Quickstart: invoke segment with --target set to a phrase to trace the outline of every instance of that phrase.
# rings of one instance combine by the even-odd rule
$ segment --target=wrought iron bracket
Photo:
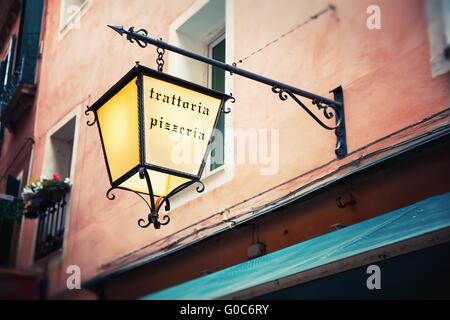
[[[294,94],[288,89],[277,87],[272,88],[273,92],[279,95],[280,100],[285,101],[290,97],[294,101],[317,123],[323,128],[335,132],[337,140],[336,144],[335,153],[338,159],[344,158],[347,153],[345,129],[344,103],[343,98],[343,91],[341,86],[340,86],[329,92],[334,94],[334,98],[337,103],[330,103],[322,99],[316,98],[312,99],[312,104],[317,107],[318,111],[322,112],[324,117],[328,120],[335,118],[336,125],[332,126],[323,121],[312,111]]]
[[[153,38],[149,37],[147,31],[143,29],[135,31],[133,26],[126,30],[121,26],[117,26],[107,25],[121,36],[126,35],[127,40],[133,43],[137,43],[140,47],[144,48],[149,44],[156,46],[159,54],[163,50],[168,50],[227,71],[232,75],[234,74],[271,86],[273,91],[278,94],[284,102],[289,96],[307,112],[319,125],[328,130],[333,130],[337,136],[337,140],[335,152],[338,159],[344,158],[347,154],[343,92],[342,86],[331,91],[334,95],[334,100],[312,93],[306,91],[254,73],[236,67],[236,64],[230,65],[183,49]],[[302,103],[298,97],[302,97],[311,100],[313,104],[322,112],[326,119],[336,118],[336,125],[332,127],[326,124],[322,121],[310,110]],[[161,72],[160,64],[158,62],[158,68]]]
[[[336,118],[336,125],[335,132],[337,140],[335,152],[338,159],[344,158],[348,153],[347,149],[346,130],[345,116],[344,101],[344,97],[343,90],[342,86],[339,86],[329,92],[334,94],[334,100],[340,102],[340,105],[336,105],[337,114],[340,116]]]

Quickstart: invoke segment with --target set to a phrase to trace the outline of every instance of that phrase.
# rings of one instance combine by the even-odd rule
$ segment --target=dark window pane
[[[211,151],[211,162],[210,169],[211,171],[223,165],[224,161],[224,132],[225,126],[224,121],[225,121],[223,112],[222,114],[221,112],[218,123],[217,128],[222,134],[222,139],[218,139],[213,143]],[[222,92],[226,91],[225,90],[225,71],[222,69],[216,67],[212,67],[212,89]],[[219,43],[212,48],[212,58],[221,62],[225,62],[225,39]]]

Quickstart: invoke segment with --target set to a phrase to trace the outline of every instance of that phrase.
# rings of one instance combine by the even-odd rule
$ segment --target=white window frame
[[[203,175],[204,179],[221,171],[224,170],[225,164],[225,160],[224,162],[220,167],[216,168],[213,170],[210,169],[211,161],[211,151],[210,151],[205,164],[205,169]],[[215,46],[225,39],[226,39],[225,33],[220,34],[215,40],[211,41],[208,46],[208,57],[212,58],[212,51]],[[208,87],[212,89],[212,66],[208,65]],[[224,147],[224,161],[226,156],[225,153],[226,151]],[[226,131],[226,123],[224,127]],[[225,118],[225,123],[227,120],[225,116]]]
[[[221,167],[209,172],[209,156],[205,166],[208,166],[208,170],[204,170],[201,180],[205,186],[205,191],[201,193],[196,192],[196,184],[175,195],[171,200],[172,211],[173,210],[209,192],[234,179],[235,174],[234,153],[234,139],[226,137],[224,139],[224,163]],[[207,34],[202,40],[201,48],[197,48],[197,53],[207,56],[209,56],[210,44],[222,37],[226,37],[226,48],[225,61],[234,61],[234,30],[233,26],[234,14],[234,0],[225,0],[224,25],[215,29]],[[180,68],[179,59],[189,59],[176,54],[169,51],[169,56],[168,73],[177,77],[206,86],[210,86],[211,70],[207,64],[198,62],[203,71],[199,72],[192,79],[190,74],[179,71],[187,69]],[[181,26],[187,22],[208,4],[211,0],[197,0],[170,25],[169,32],[169,43],[189,50],[193,49],[184,47],[180,35],[185,36],[180,30]],[[225,128],[226,135],[233,133],[234,113],[232,112],[226,115]],[[225,92],[233,92],[233,78],[228,74],[226,74],[225,81]]]
[[[79,129],[81,109],[82,106],[78,106],[55,124],[48,131],[46,135],[44,149],[44,160],[51,147],[51,139],[53,135],[73,119],[75,119],[74,137],[73,142],[71,161],[70,174],[69,178],[72,186],[72,191],[75,186],[74,178],[76,170],[78,147]],[[33,266],[41,266],[49,262],[53,264],[62,262],[65,256],[67,248],[68,237],[71,215],[71,208],[74,202],[72,196],[70,195],[67,201],[65,219],[64,236],[62,248],[38,260],[34,260],[34,255],[35,251],[38,222],[37,220],[34,226],[34,234],[32,246],[32,250],[31,250],[29,260]],[[41,174],[45,173],[45,169],[44,165],[41,169]]]

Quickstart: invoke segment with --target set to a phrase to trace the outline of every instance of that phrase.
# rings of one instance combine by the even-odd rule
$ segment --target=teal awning
[[[251,288],[284,278],[331,263],[390,245],[450,227],[450,192],[414,204],[374,218],[292,246],[202,277],[150,295],[143,297],[144,300],[193,299],[218,299],[246,289]]]

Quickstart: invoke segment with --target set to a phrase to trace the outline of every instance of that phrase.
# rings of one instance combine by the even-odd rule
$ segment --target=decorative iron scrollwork
[[[201,193],[205,190],[205,186],[203,182],[201,181],[196,181],[196,183],[200,184],[200,185],[196,187],[196,191],[199,193]]]
[[[161,200],[161,201],[159,205],[161,208],[165,203],[164,207],[165,211],[170,211],[170,209],[171,207],[169,198],[167,196],[165,197]]]
[[[290,90],[279,87],[272,87],[272,91],[277,94],[282,101],[286,101],[290,97],[316,121],[319,125],[325,129],[335,131],[337,138],[336,148],[335,152],[338,158],[345,156],[346,152],[345,133],[344,122],[343,107],[337,104],[333,104],[317,99],[318,98],[311,99],[313,105],[314,105],[323,113],[324,117],[328,120],[336,118],[336,126],[331,126],[327,124],[320,119],[294,94]],[[332,92],[342,100],[343,100],[341,86]]]
[[[111,193],[115,188],[116,187],[111,187],[106,193],[106,195],[107,199],[112,200],[116,199],[115,198],[115,195]]]
[[[89,126],[93,126],[97,121],[97,116],[96,112],[93,112],[95,111],[89,109],[89,106],[87,106],[87,110],[84,111],[86,112],[84,112],[87,117],[91,111],[92,112],[94,116],[94,120],[90,121],[91,120],[87,120],[86,123]]]
[[[158,214],[153,213],[155,212],[150,212],[147,217],[147,222],[146,220],[142,218],[138,220],[138,226],[142,228],[146,228],[152,224],[154,224],[155,229],[159,229],[160,225],[158,219]]]
[[[272,91],[277,94],[279,95],[280,100],[285,101],[289,98],[288,97],[286,93],[286,90],[282,89],[278,87],[272,87]]]
[[[229,114],[231,112],[231,108],[227,107],[226,108],[226,103],[229,101],[227,101],[223,104],[222,111],[225,114]],[[234,104],[236,101],[235,97],[232,96],[232,93],[230,93],[230,99],[229,97],[230,103]]]
[[[336,113],[336,109],[334,107],[327,104],[325,104],[320,101],[316,99],[312,99],[312,104],[317,106],[318,109],[323,111],[323,114],[326,119],[332,119]],[[331,112],[327,110],[331,108],[333,111]]]
[[[171,210],[170,198],[177,193],[195,183],[199,184],[196,188],[197,192],[202,193],[205,189],[204,184],[198,180],[191,180],[175,188],[165,196],[161,196],[159,197],[154,195],[149,175],[145,167],[141,167],[139,170],[139,177],[146,180],[148,191],[148,201],[144,195],[146,195],[124,187],[112,187],[107,191],[106,196],[109,200],[115,200],[115,195],[111,193],[115,189],[121,189],[133,192],[143,200],[147,206],[149,210],[146,218],[140,218],[137,223],[139,227],[146,228],[153,224],[156,230],[162,226],[167,225],[170,221],[170,217],[168,214],[164,214],[160,217],[159,213],[162,207],[167,212]]]
[[[140,29],[136,31],[135,32],[134,27],[130,27],[128,30],[127,39],[129,41],[132,43],[136,42],[141,48],[145,48],[147,47],[148,43],[135,38],[131,35],[134,33],[135,34],[141,34],[139,35],[147,36],[148,34],[147,30],[144,29]]]

